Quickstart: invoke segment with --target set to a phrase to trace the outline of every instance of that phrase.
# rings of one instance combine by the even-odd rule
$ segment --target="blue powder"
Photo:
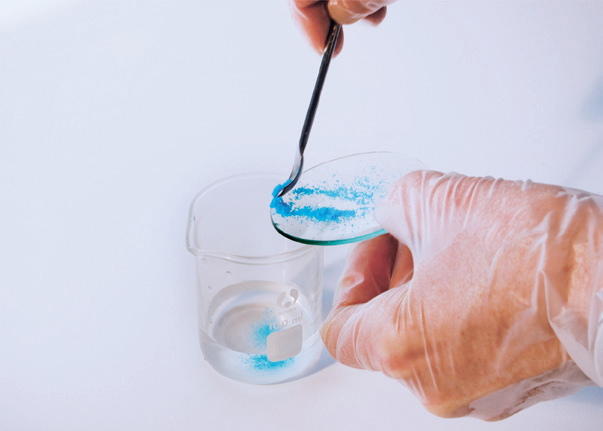
[[[288,179],[288,180],[281,184],[277,185],[274,189],[272,193],[273,198],[276,198],[279,193],[286,187],[291,183],[291,179]]]
[[[271,203],[271,208],[275,209],[278,214],[283,217],[298,216],[317,221],[324,221],[331,220],[337,222],[355,217],[357,211],[353,210],[341,210],[329,207],[322,207],[316,208],[309,206],[296,207],[293,203],[284,202],[282,198],[274,198]]]
[[[266,351],[267,345],[267,338],[274,331],[276,320],[274,312],[271,308],[267,308],[261,321],[254,324],[250,327],[248,338],[249,345],[256,351]]]
[[[353,219],[358,216],[362,216],[366,215],[368,211],[372,211],[372,207],[375,197],[375,191],[379,188],[370,184],[368,178],[364,178],[356,181],[354,188],[341,186],[334,189],[322,189],[315,187],[310,187],[304,186],[295,188],[288,193],[289,197],[287,202],[277,196],[280,191],[286,185],[280,185],[275,188],[270,206],[276,213],[282,217],[287,217],[296,216],[319,222],[333,221],[338,223],[344,221]],[[329,198],[353,202],[357,208],[353,210],[330,207],[297,206],[297,202],[302,196],[319,195]]]
[[[249,355],[245,362],[248,365],[258,370],[269,370],[280,369],[289,366],[293,362],[295,358],[290,358],[282,361],[272,362],[267,359],[267,355]]]
[[[252,328],[251,344],[255,349],[265,351],[267,347],[267,341],[268,335],[273,332],[272,326],[267,323],[263,323],[259,325],[256,325]]]
[[[328,197],[342,199],[350,201],[355,201],[360,204],[369,204],[372,197],[372,194],[368,194],[364,191],[342,187],[340,187],[334,190],[324,190],[315,188],[301,187],[291,192],[299,196],[315,194],[319,194]]]
[[[264,314],[263,320],[251,326],[249,337],[249,341],[254,350],[259,351],[267,351],[267,341],[268,337],[275,329],[277,321],[273,309],[267,308]],[[293,362],[295,358],[291,358],[281,361],[273,362],[269,361],[266,354],[251,354],[243,359],[244,364],[258,370],[267,370],[284,368]]]

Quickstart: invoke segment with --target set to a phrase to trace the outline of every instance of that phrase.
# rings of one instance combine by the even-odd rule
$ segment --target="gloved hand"
[[[357,244],[350,255],[335,295],[334,306],[321,331],[326,347],[335,359],[350,366],[382,372],[405,384],[431,412],[444,417],[472,416],[488,420],[505,418],[535,403],[576,392],[584,385],[603,385],[603,197],[576,190],[529,182],[515,182],[425,171],[411,172],[398,181],[387,198],[376,206],[375,218],[390,233]]]
[[[386,14],[386,6],[396,0],[290,0],[293,15],[309,39],[311,44],[317,52],[322,53],[324,50],[331,17],[340,24],[351,24],[363,19],[368,22],[377,25],[382,22]],[[334,56],[338,55],[343,46],[343,31],[340,32],[334,52]]]

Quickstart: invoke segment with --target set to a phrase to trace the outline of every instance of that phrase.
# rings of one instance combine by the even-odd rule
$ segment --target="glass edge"
[[[277,232],[283,236],[293,241],[304,244],[315,246],[328,246],[341,245],[353,243],[369,239],[387,233],[385,229],[381,228],[373,232],[354,237],[335,240],[322,240],[308,239],[294,236],[283,231],[279,229],[277,225],[273,223],[273,225]]]

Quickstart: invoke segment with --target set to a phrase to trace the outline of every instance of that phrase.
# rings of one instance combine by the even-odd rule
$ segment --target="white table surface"
[[[262,0],[82,1],[7,1],[0,6],[0,394],[0,430],[370,430],[602,430],[603,388],[589,388],[573,396],[540,404],[502,422],[487,423],[472,419],[442,419],[427,413],[407,389],[377,373],[346,368],[325,356],[309,376],[284,384],[261,387],[234,382],[217,374],[203,359],[197,342],[194,262],[184,243],[188,206],[196,193],[210,182],[235,173],[272,170],[287,176],[320,61],[291,20],[286,2]],[[307,151],[306,167],[347,154],[376,150],[406,151],[436,170],[556,183],[603,194],[603,2],[463,2],[403,1],[392,6],[382,26],[357,25],[346,29],[343,55],[333,61]],[[326,249],[325,302],[329,301],[347,250],[344,246]]]

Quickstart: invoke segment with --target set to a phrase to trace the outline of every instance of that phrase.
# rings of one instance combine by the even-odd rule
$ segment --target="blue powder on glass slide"
[[[280,197],[276,196],[289,183],[286,182],[275,189],[270,207],[272,224],[278,232],[291,239],[304,243],[318,245],[330,245],[341,244],[369,238],[385,232],[373,217],[375,206],[380,199],[384,198],[395,181],[411,171],[424,168],[423,163],[404,155],[385,152],[375,152],[347,156],[318,165],[304,172],[295,187]]]
[[[351,185],[342,185],[337,181],[322,188],[315,186],[301,186],[294,188],[282,197],[277,197],[278,193],[285,187],[287,182],[276,187],[273,192],[273,198],[270,206],[280,217],[299,217],[318,222],[342,222],[356,218],[366,216],[368,212],[372,211],[376,192],[381,191],[379,185],[370,184],[366,177],[360,177]],[[307,201],[318,203],[320,205],[306,205]],[[337,202],[337,208],[332,204]]]
[[[249,336],[249,342],[254,351],[266,352],[267,348],[267,342],[268,336],[277,329],[275,329],[277,321],[272,308],[267,308],[262,321],[258,322],[251,326]],[[251,354],[242,360],[246,365],[258,370],[271,370],[283,368],[291,364],[295,358],[291,358],[281,361],[273,362],[269,361],[266,354]]]

